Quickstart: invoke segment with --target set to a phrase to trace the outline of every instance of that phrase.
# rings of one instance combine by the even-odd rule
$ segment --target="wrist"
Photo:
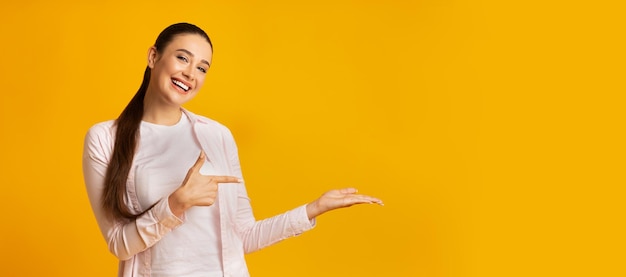
[[[183,216],[184,212],[189,208],[181,198],[181,191],[177,190],[176,189],[168,198],[168,202],[170,209],[170,210],[175,216],[179,217],[179,218]]]
[[[321,215],[322,212],[320,210],[318,200],[316,200],[312,202],[308,204],[307,203],[306,209],[307,215],[310,221],[311,220],[320,215]]]

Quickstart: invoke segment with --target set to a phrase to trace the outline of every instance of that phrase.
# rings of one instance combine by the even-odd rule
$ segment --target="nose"
[[[195,76],[193,68],[193,66],[189,65],[191,66],[187,66],[183,72],[182,71],[183,76],[190,80],[194,80]]]

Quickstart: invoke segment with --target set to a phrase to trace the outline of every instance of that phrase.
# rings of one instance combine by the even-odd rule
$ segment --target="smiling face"
[[[159,105],[176,106],[180,106],[193,98],[202,86],[204,82],[206,74],[210,66],[212,57],[212,50],[211,46],[207,40],[201,36],[196,34],[181,34],[175,36],[167,46],[159,51],[154,47],[150,48],[148,56],[148,65],[151,69],[151,73],[150,82],[145,96]]]

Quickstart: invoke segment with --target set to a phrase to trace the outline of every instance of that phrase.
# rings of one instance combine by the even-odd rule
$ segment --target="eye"
[[[207,73],[207,69],[203,67],[198,67],[198,70],[202,72],[203,73]]]
[[[178,57],[177,55],[177,59],[178,59],[184,62],[188,62],[188,59],[184,56],[179,55]]]

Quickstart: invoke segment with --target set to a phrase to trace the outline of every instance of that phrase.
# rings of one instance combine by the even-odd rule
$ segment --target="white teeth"
[[[173,83],[178,86],[182,88],[183,90],[188,91],[189,89],[190,88],[183,83],[177,80],[172,80]]]

